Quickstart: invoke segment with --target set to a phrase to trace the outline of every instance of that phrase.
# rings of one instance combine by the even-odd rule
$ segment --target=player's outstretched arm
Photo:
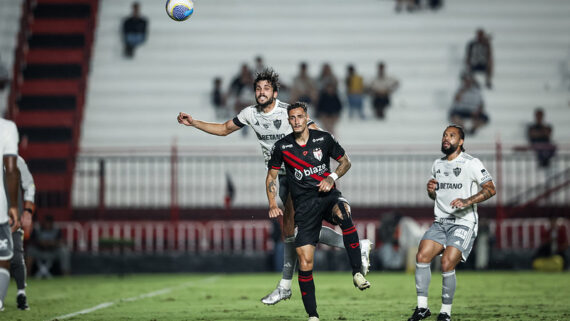
[[[434,179],[430,179],[427,184],[427,192],[429,197],[433,200],[435,200],[436,196],[436,190],[438,182]]]
[[[453,200],[450,204],[453,208],[462,208],[474,204],[482,202],[490,198],[496,194],[495,184],[491,181],[489,181],[480,186],[483,188],[478,193],[466,199],[457,199]]]
[[[278,217],[278,216],[283,214],[282,210],[278,206],[276,200],[277,195],[278,191],[277,186],[277,180],[278,170],[274,169],[269,169],[267,174],[266,181],[266,191],[268,199],[269,205],[269,217],[272,218]]]
[[[183,125],[188,126],[194,127],[200,130],[213,135],[222,136],[226,136],[241,128],[235,124],[233,120],[229,120],[224,123],[216,123],[206,122],[195,119],[193,119],[191,115],[183,112],[180,112],[177,118],[178,122]]]
[[[351,162],[348,156],[346,154],[338,160],[339,164],[335,171],[325,179],[320,182],[317,186],[319,187],[319,192],[326,192],[330,191],[336,180],[343,176],[349,170],[351,166]]]

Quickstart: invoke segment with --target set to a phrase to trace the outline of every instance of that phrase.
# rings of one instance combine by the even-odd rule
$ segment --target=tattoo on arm
[[[482,190],[480,191],[476,194],[468,198],[467,200],[470,204],[474,204],[482,202],[490,198],[496,194],[495,189],[495,188],[492,182],[489,182],[482,186]]]
[[[349,170],[351,166],[351,164],[350,160],[347,155],[345,155],[339,159],[339,164],[335,171],[334,171],[338,176],[339,178],[343,176]]]
[[[276,197],[277,193],[277,189],[276,182],[274,179],[270,179],[267,186],[267,191],[268,195],[270,195],[274,198]]]

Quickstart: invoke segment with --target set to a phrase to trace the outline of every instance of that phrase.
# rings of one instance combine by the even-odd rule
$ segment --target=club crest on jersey
[[[460,175],[461,171],[461,168],[457,167],[453,169],[453,173],[454,173],[456,177]]]
[[[315,148],[313,151],[313,153],[314,157],[320,161],[321,161],[323,154],[321,149],[319,148]]]
[[[295,177],[297,180],[301,180],[303,178],[303,174],[300,170],[296,169],[295,170]]]
[[[280,120],[274,120],[273,123],[277,130],[278,129],[279,129],[281,125],[282,121]]]

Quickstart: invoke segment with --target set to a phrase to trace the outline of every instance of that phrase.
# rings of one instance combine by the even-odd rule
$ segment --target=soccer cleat
[[[369,282],[370,281],[367,281],[361,273],[357,273],[353,276],[353,280],[354,286],[361,290],[364,290],[370,287],[371,286]]]
[[[427,318],[432,315],[429,309],[430,308],[420,308],[416,307],[414,312],[412,316],[407,320],[410,321],[418,321]]]
[[[27,303],[27,299],[26,295],[22,294],[19,294],[17,297],[17,305],[18,309],[23,310],[28,310],[30,309]]]
[[[437,321],[451,321],[451,317],[447,313],[443,312],[438,315]]]
[[[319,321],[319,318],[317,317],[311,316],[313,317],[309,317],[308,321]]]
[[[361,272],[363,276],[366,276],[369,271],[370,264],[370,260],[369,258],[373,243],[369,240],[368,239],[364,239],[360,241],[361,251],[361,259],[362,261]]]
[[[261,302],[267,305],[273,305],[283,300],[287,300],[291,297],[292,293],[290,289],[286,289],[282,287],[278,286],[275,290],[261,299]]]

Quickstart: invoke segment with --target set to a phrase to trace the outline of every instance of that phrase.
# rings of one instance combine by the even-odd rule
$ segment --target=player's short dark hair
[[[460,138],[464,140],[465,139],[465,135],[463,127],[459,125],[453,124],[450,125],[446,127],[449,128],[454,128],[458,129],[460,137]],[[460,147],[462,152],[465,152],[465,149],[462,144]]]
[[[272,86],[274,91],[278,91],[280,86],[279,79],[279,74],[276,72],[271,68],[264,68],[263,70],[256,74],[256,77],[253,83],[253,90],[255,91],[258,82],[265,80],[269,82]]]
[[[289,105],[287,108],[288,113],[290,112],[288,111],[298,108],[302,108],[306,114],[307,112],[307,105],[305,103],[301,102],[296,102],[294,103]]]

